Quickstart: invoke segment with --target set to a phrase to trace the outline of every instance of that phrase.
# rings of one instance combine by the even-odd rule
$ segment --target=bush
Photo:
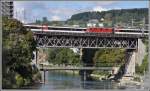
[[[80,62],[79,55],[73,52],[74,51],[68,48],[61,48],[59,49],[49,49],[48,52],[48,59],[49,63],[51,63],[55,65],[55,64],[59,64],[57,65],[62,64],[69,65],[67,64],[75,65],[80,64]]]
[[[11,81],[8,79],[4,78],[2,81],[3,84],[2,85],[3,88],[11,88],[12,84],[11,86]]]
[[[94,71],[91,73],[95,74],[100,75],[107,75],[111,74],[107,71]]]
[[[140,82],[141,81],[140,77],[134,77],[134,79],[132,80]]]
[[[32,82],[31,81],[30,79],[26,79],[25,77],[24,81],[24,85],[28,85]]]
[[[15,78],[16,78],[16,83],[17,87],[20,87],[24,85],[24,80],[22,76],[18,74],[17,74]]]
[[[145,55],[145,56],[141,65],[139,66],[137,63],[135,67],[135,72],[140,75],[144,75],[145,74],[143,73],[148,71],[148,55]]]
[[[97,67],[100,66],[98,67],[105,66],[103,67],[108,67],[111,66],[109,67],[115,66],[119,66],[123,64],[124,63],[125,51],[124,49],[100,49],[97,51],[96,52],[93,59]]]
[[[41,80],[42,76],[41,78],[41,74],[42,73],[38,72],[37,73],[33,75],[32,79],[34,80],[32,81],[37,81],[37,82]]]

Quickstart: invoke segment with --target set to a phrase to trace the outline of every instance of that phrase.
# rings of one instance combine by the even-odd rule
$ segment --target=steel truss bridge
[[[127,70],[126,74],[130,76],[131,76],[134,74],[135,70],[135,51],[133,50],[138,50],[138,46],[139,44],[138,39],[144,38],[148,38],[148,36],[143,33],[136,34],[136,33],[129,34],[123,33],[125,34],[106,33],[95,33],[91,32],[81,33],[75,32],[77,33],[67,32],[58,32],[52,31],[54,32],[34,31],[36,30],[35,28],[33,32],[34,34],[34,39],[36,40],[37,46],[37,47],[42,48],[121,48],[129,50],[133,52],[134,53],[131,58],[127,60],[131,63],[125,65],[127,65]],[[43,70],[45,75],[45,71],[52,70],[112,70],[112,68],[108,67],[110,68],[103,67],[105,68],[99,67],[81,67],[73,68],[53,67],[43,67],[45,68],[40,68],[40,70]],[[32,32],[32,29],[31,30]]]
[[[49,48],[53,47],[58,48],[56,47],[63,48],[118,48],[133,49],[137,49],[138,45],[138,38],[140,38],[144,37],[143,35],[121,34],[102,33],[72,33],[54,32],[34,32],[34,37],[37,43],[37,47],[45,47]]]

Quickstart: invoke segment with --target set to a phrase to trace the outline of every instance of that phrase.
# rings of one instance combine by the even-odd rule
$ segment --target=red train
[[[88,32],[101,33],[113,33],[113,28],[98,28],[94,27],[96,28],[89,28],[85,30]]]
[[[130,29],[116,28],[102,28],[98,27],[84,28],[67,27],[60,27],[56,26],[58,27],[53,26],[43,25],[42,26],[36,25],[25,25],[26,28],[32,29],[32,31],[36,31],[39,32],[37,31],[50,32],[60,32],[75,33],[88,33],[86,32],[93,33],[106,33],[121,34],[137,34],[135,35],[140,34],[147,34],[148,36],[149,32],[149,31],[144,30],[143,32],[141,29]]]

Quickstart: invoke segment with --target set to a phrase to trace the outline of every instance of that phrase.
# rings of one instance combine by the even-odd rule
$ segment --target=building
[[[96,19],[92,19],[88,21],[87,26],[88,27],[103,27],[103,23],[101,23]]]
[[[13,8],[14,10],[13,2],[11,1],[2,1],[1,5],[2,3],[2,16],[8,16],[9,18],[13,18]]]

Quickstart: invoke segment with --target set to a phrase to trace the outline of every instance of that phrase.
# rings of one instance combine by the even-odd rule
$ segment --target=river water
[[[97,80],[83,81],[81,80],[81,76],[78,74],[74,74],[72,70],[72,72],[58,71],[59,70],[55,71],[54,70],[52,71],[46,71],[45,76],[45,83],[40,84],[36,84],[33,86],[27,86],[22,88],[25,89],[35,89],[44,90],[42,91],[47,90],[57,90],[64,89],[62,90],[69,89],[74,89],[87,90],[91,89],[89,90],[106,89],[128,89],[135,88],[135,87],[131,86],[133,85],[127,86],[119,86],[118,87],[117,82],[107,81],[106,80],[102,81]],[[140,86],[136,87],[136,89],[137,89],[141,88],[139,87]],[[43,73],[45,72],[41,72],[43,77],[44,74]]]
[[[45,74],[46,79],[45,84],[41,84],[37,86],[32,87],[34,90],[34,88],[38,88],[38,89],[42,90],[57,89],[55,90],[59,89],[57,90],[62,89],[114,89],[115,86],[113,85],[115,85],[114,82],[108,81],[82,81],[80,75],[76,74],[74,74],[72,70],[72,73],[71,70],[68,74],[68,72],[60,71],[47,71]]]

